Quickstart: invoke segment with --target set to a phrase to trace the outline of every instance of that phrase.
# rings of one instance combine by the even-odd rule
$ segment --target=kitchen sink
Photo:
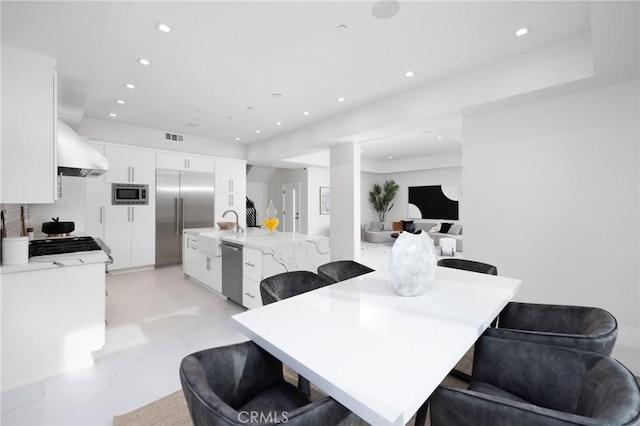
[[[206,232],[198,235],[198,247],[200,251],[209,254],[216,256],[221,256],[220,239],[220,233]]]

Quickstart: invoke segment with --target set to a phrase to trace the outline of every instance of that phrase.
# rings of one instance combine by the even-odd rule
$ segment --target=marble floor
[[[180,389],[178,372],[179,364],[183,357],[200,349],[234,343],[246,340],[230,323],[229,317],[245,309],[223,299],[196,283],[184,278],[180,267],[169,267],[159,269],[107,276],[107,326],[105,347],[98,353],[92,366],[60,375],[4,392],[0,395],[1,425],[112,425],[113,416],[128,412]],[[375,269],[386,268],[392,244],[373,244],[362,242],[360,262]]]

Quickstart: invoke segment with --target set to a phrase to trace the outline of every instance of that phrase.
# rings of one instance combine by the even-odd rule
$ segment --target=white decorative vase
[[[420,296],[426,293],[426,292],[435,279],[437,264],[437,256],[435,247],[432,239],[428,236],[426,232],[422,232],[415,234],[408,232],[402,232],[393,245],[390,259],[389,268],[393,286],[398,293],[403,296]]]

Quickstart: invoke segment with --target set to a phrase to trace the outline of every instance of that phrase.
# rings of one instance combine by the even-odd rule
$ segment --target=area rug
[[[128,413],[114,417],[113,426],[191,426],[192,424],[184,396],[182,391],[177,391],[151,403]],[[284,371],[285,379],[295,385],[297,385],[297,374],[285,366]],[[452,377],[448,376],[443,383],[449,386],[466,387],[465,383]],[[311,387],[311,399],[315,400],[323,398],[326,395],[312,384]],[[413,417],[407,425],[414,426],[414,419]],[[426,425],[430,424],[428,417]],[[364,421],[362,425],[368,425]]]

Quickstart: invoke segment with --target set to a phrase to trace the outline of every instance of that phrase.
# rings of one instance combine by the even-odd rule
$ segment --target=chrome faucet
[[[234,230],[235,233],[242,233],[242,229],[239,224],[239,217],[237,212],[233,210],[226,210],[222,215],[223,219],[225,217],[227,213],[232,213],[235,215],[236,219],[236,224]]]

